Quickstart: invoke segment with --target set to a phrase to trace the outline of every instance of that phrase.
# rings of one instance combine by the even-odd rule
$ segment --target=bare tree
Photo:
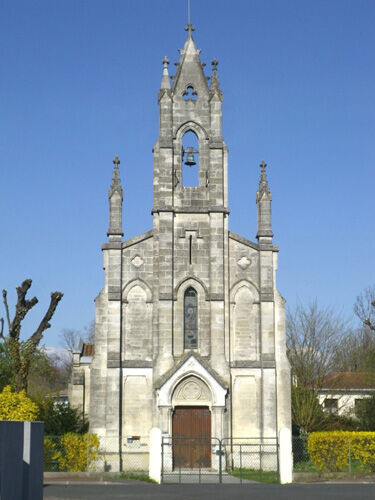
[[[375,286],[367,288],[357,296],[353,309],[355,314],[360,321],[361,326],[351,333],[339,346],[336,356],[337,371],[348,371],[371,372],[375,372],[375,337],[374,333],[375,329]]]
[[[371,372],[375,371],[375,337],[371,330],[367,328],[360,328],[351,333],[339,344],[335,358],[335,367],[336,371],[343,372],[347,371],[354,372]]]
[[[60,334],[60,344],[65,348],[71,352],[74,348],[80,335],[80,332],[76,330],[72,329],[63,329]]]
[[[294,310],[288,310],[286,323],[287,345],[288,355],[292,369],[292,373],[296,380],[298,386],[314,389],[320,388],[324,378],[334,369],[336,351],[343,338],[348,335],[349,327],[349,322],[340,315],[336,314],[332,308],[320,308],[316,300],[304,306],[299,303]]]
[[[93,320],[81,330],[71,329],[63,329],[60,335],[60,342],[62,346],[71,351],[73,350],[77,343],[80,337],[85,342],[94,343],[94,329],[95,325]]]
[[[354,312],[361,322],[364,325],[372,331],[375,331],[375,286],[372,286],[365,289],[356,299],[354,306]]]
[[[43,336],[44,331],[51,327],[50,321],[54,313],[59,302],[64,295],[59,291],[51,293],[50,305],[35,332],[25,341],[21,341],[20,337],[22,322],[29,311],[38,303],[38,299],[34,297],[30,300],[26,299],[27,293],[32,283],[32,279],[26,279],[20,287],[16,287],[17,293],[17,300],[15,314],[12,322],[10,319],[9,308],[7,300],[7,291],[3,290],[2,294],[6,315],[10,347],[10,351],[16,391],[19,391],[23,389],[27,390],[28,377],[32,360],[37,350],[39,344]],[[0,335],[3,337],[3,330]]]

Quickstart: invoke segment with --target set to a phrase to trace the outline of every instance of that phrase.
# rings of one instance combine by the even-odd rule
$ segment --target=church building
[[[282,428],[290,428],[290,369],[286,354],[284,300],[276,287],[278,247],[274,245],[271,218],[271,194],[266,175],[266,165],[262,160],[258,190],[254,189],[256,199],[258,227],[255,241],[231,232],[228,227],[228,150],[222,135],[222,95],[218,75],[218,62],[213,59],[211,77],[207,77],[192,35],[193,27],[189,23],[184,48],[179,50],[180,56],[175,76],[169,77],[168,58],[164,57],[161,86],[158,92],[159,118],[159,135],[154,146],[152,229],[123,242],[122,206],[123,192],[120,181],[119,158],[115,157],[112,182],[109,191],[110,216],[107,242],[102,245],[105,284],[95,301],[95,347],[79,344],[73,354],[74,364],[70,395],[71,404],[82,406],[92,431],[111,446],[119,461],[112,469],[124,467],[129,446],[149,435],[151,428],[160,428],[163,436],[208,436],[216,438],[276,438]]]

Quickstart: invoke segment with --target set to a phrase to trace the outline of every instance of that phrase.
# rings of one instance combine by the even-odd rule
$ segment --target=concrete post
[[[279,436],[279,458],[280,480],[280,484],[287,484],[292,482],[292,471],[293,467],[292,450],[291,433],[290,429],[286,428],[281,428]]]
[[[155,427],[151,429],[150,433],[149,448],[149,477],[155,481],[160,484],[161,480],[161,458],[162,448],[161,450],[162,442],[162,436],[161,429]]]
[[[23,500],[42,500],[43,496],[43,471],[44,449],[43,441],[44,431],[44,422],[24,422],[23,437]]]

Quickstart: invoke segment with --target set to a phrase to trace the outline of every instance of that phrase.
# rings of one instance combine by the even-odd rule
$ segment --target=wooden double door
[[[211,414],[208,407],[196,406],[183,407],[182,405],[175,408],[172,418],[173,452],[173,469],[184,468],[207,468],[211,467]]]

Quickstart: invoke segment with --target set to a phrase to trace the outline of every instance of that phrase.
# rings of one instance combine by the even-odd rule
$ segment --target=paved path
[[[182,485],[157,485],[138,482],[127,482],[122,484],[76,484],[67,486],[54,484],[46,485],[44,489],[44,500],[56,500],[60,499],[73,500],[185,500],[203,500],[207,499],[222,500],[349,500],[375,500],[375,484],[331,483],[298,484],[288,485],[247,484],[239,485],[235,484],[199,485],[186,484]]]

